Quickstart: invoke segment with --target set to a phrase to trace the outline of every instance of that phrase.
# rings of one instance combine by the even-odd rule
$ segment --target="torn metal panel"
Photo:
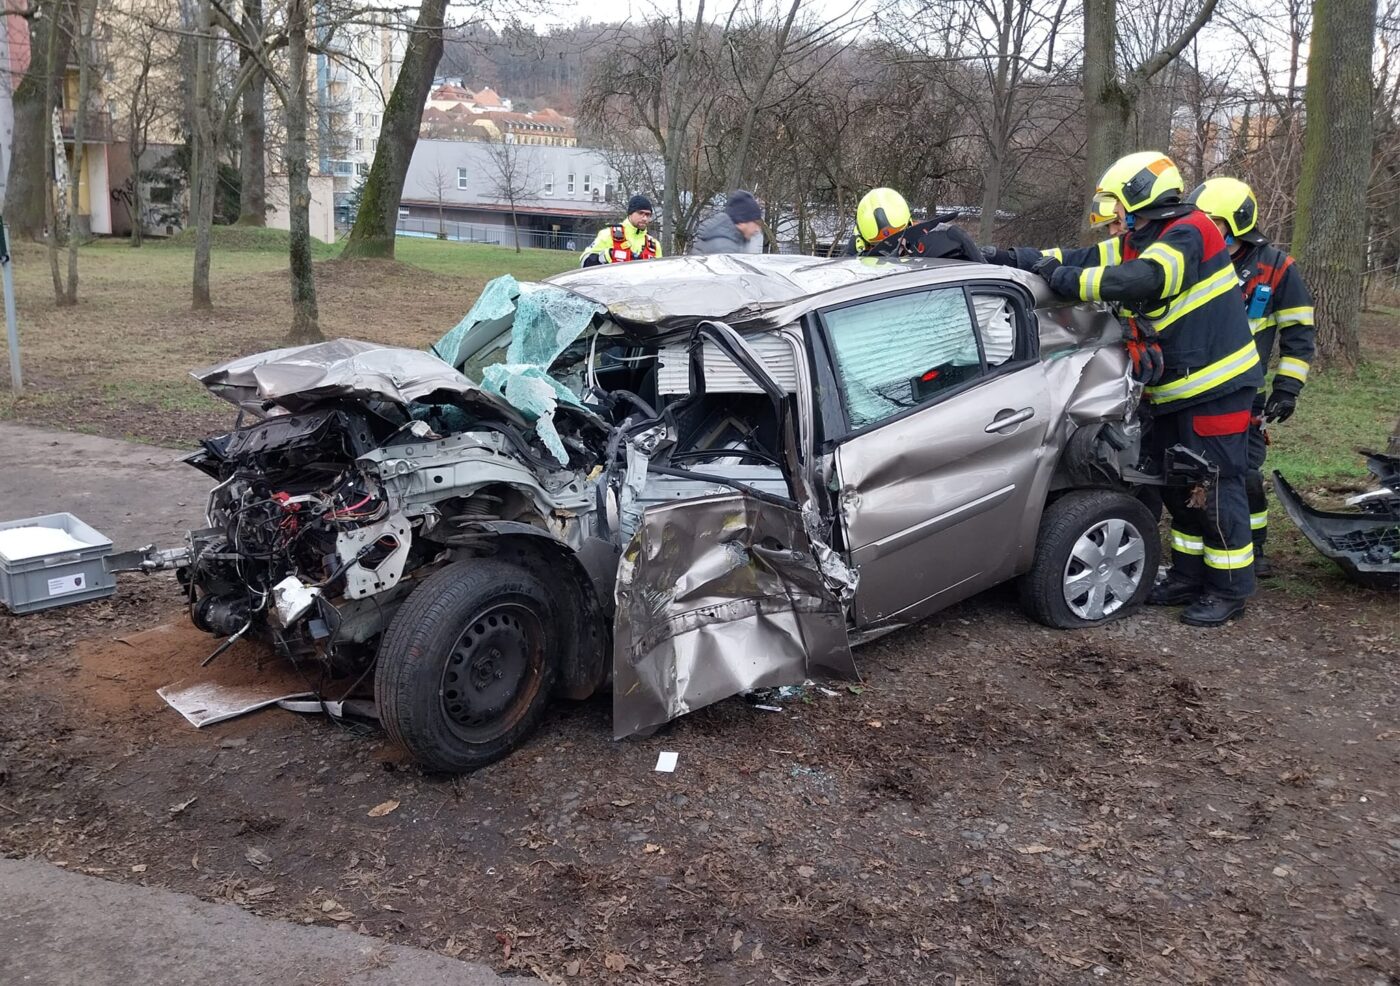
[[[450,394],[488,410],[514,416],[500,401],[438,358],[426,352],[347,339],[340,339],[311,345],[274,350],[215,365],[192,373],[211,393],[238,406],[270,402],[293,412],[335,397],[376,399],[404,405],[438,393]]]
[[[1400,588],[1400,512],[1367,512],[1347,513],[1318,510],[1307,503],[1276,469],[1272,474],[1276,495],[1289,517],[1321,554],[1335,562],[1349,579],[1370,588],[1383,589]]]
[[[799,683],[814,674],[856,678],[841,604],[821,573],[797,513],[738,493],[649,508],[619,565],[614,632],[614,733],[621,738],[749,689]]]

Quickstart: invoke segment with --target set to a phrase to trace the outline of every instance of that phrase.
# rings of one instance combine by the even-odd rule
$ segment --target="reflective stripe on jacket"
[[[1165,364],[1165,375],[1158,384],[1144,388],[1149,401],[1175,410],[1247,387],[1260,387],[1264,375],[1238,289],[1238,280],[1221,235],[1210,219],[1190,206],[1178,206],[1183,214],[1155,220],[1142,220],[1136,231],[1083,248],[1047,250],[1065,265],[1051,275],[1054,291],[1086,301],[1120,301],[1128,314],[1157,330]],[[1033,251],[1011,250],[1015,266],[1029,268]]]

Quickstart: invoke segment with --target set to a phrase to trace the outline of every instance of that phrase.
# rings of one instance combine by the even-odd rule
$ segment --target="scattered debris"
[[[654,770],[657,772],[674,772],[676,768],[678,760],[678,752],[660,752]]]
[[[400,801],[391,799],[381,803],[370,809],[368,813],[368,817],[379,818],[397,810],[400,806]]]

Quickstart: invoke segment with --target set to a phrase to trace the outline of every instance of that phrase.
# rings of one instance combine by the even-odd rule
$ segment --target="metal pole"
[[[12,390],[15,394],[20,393],[23,385],[20,358],[20,351],[14,297],[14,287],[7,231],[2,217],[0,217],[0,271],[3,281],[3,293],[11,374]]]

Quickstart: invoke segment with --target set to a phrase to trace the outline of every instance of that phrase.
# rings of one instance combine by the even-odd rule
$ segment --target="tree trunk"
[[[240,121],[241,144],[240,153],[240,206],[239,225],[262,227],[266,226],[266,151],[265,74],[254,67],[242,97]],[[262,0],[244,0],[244,27],[250,37],[261,37],[263,29]],[[240,48],[240,65],[246,68],[247,62],[256,58],[245,48]]]
[[[57,212],[58,196],[56,163],[58,156],[62,154],[61,137],[55,125],[52,108],[57,104],[56,92],[57,82],[55,75],[49,74],[46,84],[45,105],[50,107],[45,125],[43,142],[44,154],[42,193],[47,252],[56,305],[62,305],[66,296],[58,258],[58,221]],[[64,33],[60,28],[56,28],[51,34],[47,44],[50,65],[55,63],[56,38]]]
[[[69,179],[68,238],[68,273],[64,304],[72,307],[78,303],[78,250],[81,238],[78,226],[79,216],[80,188],[87,166],[86,137],[87,112],[90,88],[93,24],[96,14],[97,0],[82,0],[76,8],[76,48],[79,73],[77,104],[72,110],[73,124],[73,164]],[[90,188],[89,217],[92,211],[92,189]]]
[[[31,47],[29,68],[12,93],[13,127],[3,214],[12,238],[22,237],[36,242],[43,236],[48,222],[45,201],[53,170],[52,111],[57,104],[57,87],[50,85],[56,75],[60,78],[70,50],[67,31],[50,29],[60,22],[69,6],[56,0],[37,5],[44,14],[29,21]],[[49,72],[48,65],[60,66],[55,74]]]
[[[786,53],[793,25],[802,0],[792,0],[789,10],[775,37],[773,48],[757,89],[750,96],[737,144],[730,157],[725,180],[725,191],[732,191],[740,188],[746,173],[747,158],[759,111],[771,83]]]
[[[310,199],[307,124],[308,5],[312,0],[291,0],[288,16],[289,59],[286,110],[286,164],[289,188],[289,264],[293,317],[289,338],[291,343],[308,343],[321,341],[312,257],[309,213]]]
[[[522,253],[519,235],[520,231],[515,201],[513,198],[510,202],[515,245],[515,252]]]
[[[1120,156],[1125,132],[1131,113],[1130,103],[1118,79],[1116,53],[1116,0],[1083,0],[1085,31],[1082,84],[1086,129],[1084,204],[1086,232],[1088,209],[1098,179],[1112,162]]]
[[[1334,363],[1352,370],[1361,356],[1357,323],[1360,310],[1367,222],[1366,200],[1372,152],[1371,64],[1376,12],[1376,0],[1316,0],[1309,57],[1302,172],[1298,191],[1292,250],[1313,292],[1315,301],[1319,365]]]
[[[207,310],[213,307],[209,281],[211,240],[217,166],[217,136],[212,103],[212,76],[214,69],[211,0],[199,0],[195,60],[194,98],[195,136],[192,160],[192,211],[196,229],[192,291],[192,307],[196,310]]]
[[[1398,418],[1388,441],[1387,448],[1388,454],[1395,455],[1400,455],[1400,418]]]
[[[143,233],[141,215],[142,206],[141,195],[140,161],[145,149],[143,140],[138,133],[138,125],[134,121],[134,114],[128,141],[129,162],[132,176],[132,189],[128,204],[131,226],[129,237],[130,247],[141,248],[143,241]]]
[[[401,68],[383,116],[381,134],[369,175],[365,181],[359,210],[341,257],[393,257],[399,205],[408,168],[417,142],[422,112],[443,50],[443,30],[447,0],[422,0],[418,18],[406,50]]]

